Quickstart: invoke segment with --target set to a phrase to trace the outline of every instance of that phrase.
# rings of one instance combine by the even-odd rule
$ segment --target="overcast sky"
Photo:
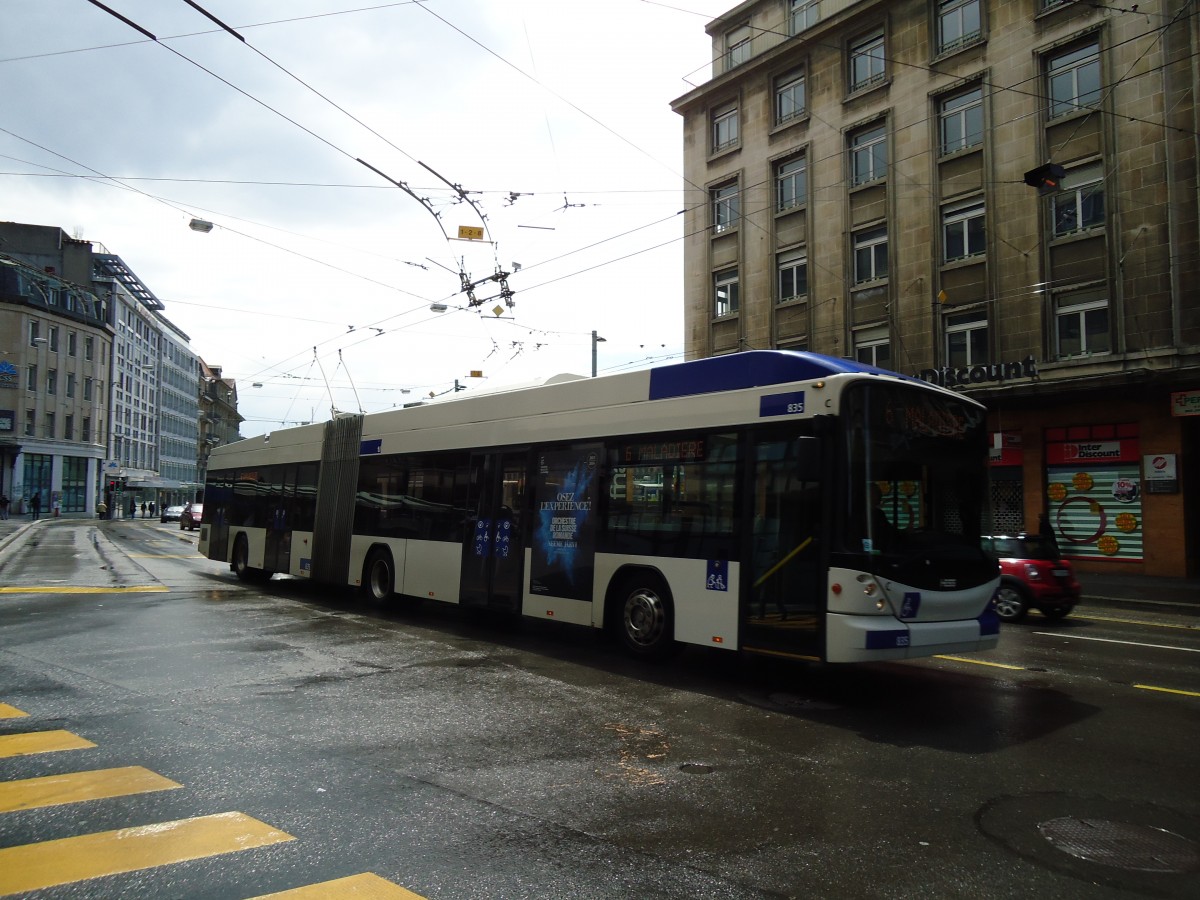
[[[238,381],[246,436],[343,411],[376,411],[451,390],[456,379],[473,392],[565,373],[590,374],[593,329],[606,340],[597,346],[600,375],[682,357],[682,208],[704,199],[686,195],[682,174],[682,122],[669,103],[708,79],[711,47],[704,25],[735,4],[729,0],[430,0],[415,2],[206,0],[198,5],[244,38],[239,40],[183,0],[109,0],[104,4],[158,39],[153,40],[86,0],[0,0],[0,220],[55,226],[119,256],[166,307],[166,316],[191,337],[191,349]],[[477,308],[461,293],[460,270],[478,282],[504,270],[515,306],[505,307],[496,281],[476,286]],[[485,228],[488,242],[457,241],[459,226]],[[188,228],[193,217],[215,224],[207,235]]]

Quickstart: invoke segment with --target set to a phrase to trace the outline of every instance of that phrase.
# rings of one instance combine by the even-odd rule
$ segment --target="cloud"
[[[704,26],[724,5],[680,2],[677,9],[631,0],[596,4],[535,0],[365,4],[370,10],[323,2],[209,2],[204,7],[245,36],[246,46],[182,3],[129,0],[109,5],[159,37],[157,45],[93,6],[72,0],[46,0],[9,9],[0,42],[0,89],[7,98],[0,125],[0,219],[63,227],[116,252],[167,306],[166,315],[191,336],[192,349],[239,380],[246,435],[327,411],[332,391],[342,408],[380,409],[466,382],[469,371],[483,369],[488,384],[590,370],[591,330],[602,333],[600,371],[639,364],[682,350],[682,124],[668,106],[710,54]],[[491,243],[446,242],[441,233],[481,224],[477,212],[436,175],[461,187],[484,214]],[[504,307],[497,281],[474,289],[483,306],[471,308],[461,290],[459,270],[475,281],[505,271],[516,307]],[[186,228],[193,214],[216,223],[207,236]],[[355,160],[359,158],[404,184],[419,201]],[[128,178],[123,187],[85,176],[94,172]]]

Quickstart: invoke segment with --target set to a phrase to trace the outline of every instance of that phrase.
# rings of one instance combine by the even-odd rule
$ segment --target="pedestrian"
[[[147,518],[147,503],[143,500],[141,507],[142,518]]]
[[[151,518],[155,515],[156,505],[156,501],[150,501],[149,506],[149,512]]]
[[[41,506],[40,491],[34,491],[31,501],[31,518],[36,521],[39,517]]]
[[[99,519],[107,519],[108,515],[108,506],[102,499],[96,506],[97,515]]]
[[[129,502],[129,518],[136,518],[136,512],[137,508],[135,499],[131,498]]]
[[[0,520],[8,520],[9,516],[10,500],[6,494],[0,493]]]

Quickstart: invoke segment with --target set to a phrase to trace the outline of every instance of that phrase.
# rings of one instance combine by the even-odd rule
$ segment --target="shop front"
[[[1171,390],[1148,387],[1096,389],[1085,392],[1062,385],[1057,390],[1043,383],[983,398],[988,405],[992,432],[991,488],[993,529],[998,533],[1052,529],[1062,552],[1082,572],[1179,577],[1195,576],[1198,570],[1192,560],[1200,559],[1200,496],[1191,470],[1200,442],[1200,398],[1193,407],[1173,401]]]

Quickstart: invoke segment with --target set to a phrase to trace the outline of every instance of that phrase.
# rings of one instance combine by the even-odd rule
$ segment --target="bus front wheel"
[[[647,659],[660,659],[669,654],[674,647],[673,605],[668,591],[659,579],[648,575],[632,578],[625,582],[619,594],[620,612],[620,632],[625,648],[635,656]]]
[[[394,591],[394,565],[390,554],[387,550],[377,549],[370,554],[366,563],[363,584],[370,598],[376,602],[386,602],[390,600]]]

